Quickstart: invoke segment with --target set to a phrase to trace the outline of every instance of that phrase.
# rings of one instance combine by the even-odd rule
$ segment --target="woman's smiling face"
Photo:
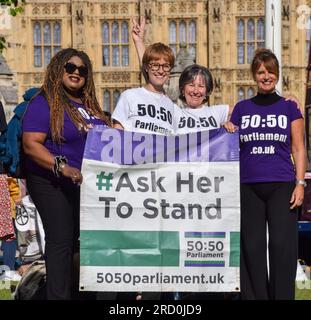
[[[259,67],[255,74],[255,80],[257,84],[259,94],[260,93],[265,94],[272,93],[275,89],[278,79],[276,74],[270,71],[268,71],[263,62]]]
[[[201,106],[206,97],[207,90],[205,81],[204,77],[200,74],[198,74],[193,80],[193,81],[185,85],[183,91],[184,96],[188,107],[193,108],[197,108]]]
[[[63,81],[63,85],[68,89],[72,91],[77,91],[79,90],[85,85],[86,79],[84,76],[80,75],[79,70],[76,68],[73,73],[70,73],[66,71],[65,66],[64,68]],[[85,66],[82,60],[78,56],[74,56],[69,59],[67,63],[70,63],[75,65],[76,67]]]

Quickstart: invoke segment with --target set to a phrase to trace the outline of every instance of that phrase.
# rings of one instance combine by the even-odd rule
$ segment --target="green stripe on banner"
[[[80,264],[83,266],[179,266],[179,257],[180,253],[179,244],[179,232],[164,231],[160,232],[154,231],[129,231],[81,230],[80,235],[80,241],[81,245],[80,254]]]
[[[232,267],[239,267],[240,265],[240,232],[230,232],[230,257],[229,266]]]

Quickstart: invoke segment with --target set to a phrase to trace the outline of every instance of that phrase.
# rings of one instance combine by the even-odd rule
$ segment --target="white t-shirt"
[[[112,119],[116,120],[122,125],[125,130],[136,132],[142,132],[169,135],[174,132],[174,115],[177,107],[165,94],[155,93],[142,87],[140,88],[128,89],[121,94],[116,107],[112,115]]]
[[[180,108],[179,113],[176,112],[175,115],[177,123],[176,124],[176,134],[183,134],[219,128],[223,122],[227,121],[228,116],[229,112],[229,105],[214,105],[212,106],[203,106],[199,108]]]

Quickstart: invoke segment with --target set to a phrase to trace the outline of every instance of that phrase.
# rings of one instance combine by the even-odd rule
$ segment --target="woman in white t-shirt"
[[[204,130],[208,130],[220,128],[222,123],[227,121],[230,111],[229,105],[216,105],[210,106],[206,105],[208,96],[213,92],[213,79],[209,70],[202,66],[195,64],[185,68],[180,77],[179,82],[180,99],[183,103],[184,108],[180,108],[180,112],[175,112],[176,130],[176,134],[182,134]]]
[[[184,134],[204,130],[208,130],[220,128],[222,123],[227,121],[229,117],[229,105],[224,105],[210,106],[206,105],[208,96],[213,92],[213,79],[210,71],[206,67],[195,64],[186,68],[182,73],[179,80],[180,99],[184,105],[182,109],[174,103],[173,124],[173,129],[175,134]],[[145,55],[144,34],[144,18],[142,17],[140,26],[133,18],[133,25],[132,36],[140,62],[144,72],[144,60],[143,56]],[[182,299],[185,295],[177,292],[172,295],[171,293],[167,293],[168,299],[172,298],[176,300]],[[189,293],[185,296],[192,297],[196,297],[196,293]]]
[[[184,108],[175,105],[174,114],[174,119],[173,128],[175,133],[182,134],[204,130],[209,130],[219,128],[223,122],[227,121],[229,117],[230,109],[228,105],[219,105],[209,106],[206,104],[207,98],[211,93],[213,89],[213,79],[210,71],[206,67],[195,64],[185,68],[180,77],[179,82],[180,98],[184,105]],[[141,17],[141,22],[139,25],[133,17],[132,21],[133,23],[132,36],[140,62],[143,61],[143,56],[145,51],[144,38],[145,21],[144,17]],[[142,68],[144,72],[144,62]]]
[[[149,46],[144,52],[142,59],[142,69],[147,83],[144,87],[125,90],[121,95],[112,116],[115,128],[124,129],[129,131],[153,133],[168,135],[174,132],[173,123],[173,118],[176,106],[165,93],[163,86],[169,78],[170,72],[174,65],[174,53],[169,47],[161,43],[156,43]]]

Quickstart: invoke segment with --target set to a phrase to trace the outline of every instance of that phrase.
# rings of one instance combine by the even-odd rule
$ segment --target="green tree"
[[[1,7],[8,7],[9,11],[9,14],[13,16],[13,17],[22,12],[23,11],[22,4],[25,3],[25,0],[0,0],[0,3]],[[0,34],[0,54],[6,47],[6,40],[4,36]]]

